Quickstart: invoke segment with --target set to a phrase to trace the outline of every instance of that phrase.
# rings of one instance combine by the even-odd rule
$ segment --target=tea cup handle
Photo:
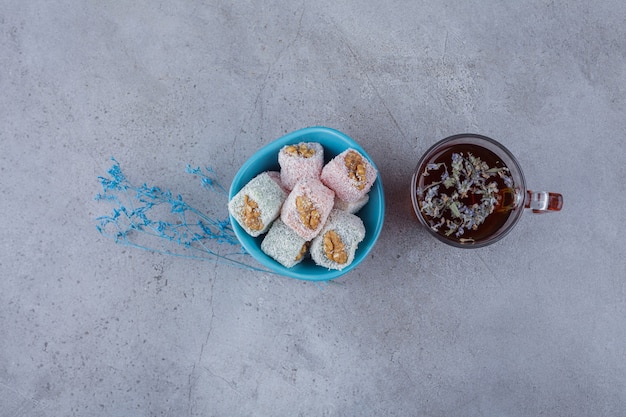
[[[541,191],[539,192],[527,190],[527,193],[525,203],[525,208],[528,208],[532,209],[533,213],[543,213],[559,211],[562,209],[563,203],[563,198],[561,194]]]

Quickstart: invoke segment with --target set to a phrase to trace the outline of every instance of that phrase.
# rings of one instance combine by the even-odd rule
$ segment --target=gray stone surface
[[[5,1],[0,6],[0,233],[0,417],[12,416],[609,416],[626,415],[626,248],[622,215],[626,202],[626,4],[622,1],[437,2],[413,1],[146,1]],[[114,155],[134,183],[149,182],[182,194],[201,207],[219,212],[224,202],[205,193],[184,171],[185,165],[213,166],[226,186],[250,153],[283,134],[312,124],[337,128],[361,143],[380,167],[388,204],[385,226],[371,257],[351,273],[324,286],[200,261],[161,255],[117,245],[97,232],[95,218],[110,211],[108,205],[93,199]],[[460,250],[439,244],[416,224],[407,191],[416,160],[435,140],[464,131],[481,133],[499,139],[517,155],[531,187],[564,193],[566,204],[562,213],[540,216],[527,213],[509,236],[487,249]]]

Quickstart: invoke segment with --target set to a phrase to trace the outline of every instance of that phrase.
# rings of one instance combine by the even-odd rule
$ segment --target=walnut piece
[[[356,152],[351,150],[346,155],[344,158],[344,162],[347,169],[349,178],[357,182],[357,189],[361,190],[365,187],[366,179],[366,169],[365,162],[360,154]]]
[[[289,155],[294,157],[298,157],[309,158],[315,155],[315,148],[310,148],[303,143],[297,145],[288,145],[285,149],[285,153]]]
[[[263,223],[260,217],[261,213],[258,206],[258,203],[252,199],[248,195],[244,195],[244,204],[242,212],[242,216],[244,220],[244,224],[251,230],[259,231],[263,229]]]
[[[296,256],[295,261],[297,261],[301,260],[306,253],[309,247],[309,242],[305,242],[302,247],[298,255]]]
[[[323,239],[323,246],[326,257],[331,260],[339,264],[343,264],[347,262],[348,258],[348,255],[345,249],[344,243],[342,241],[340,236],[334,230],[330,230],[324,234]]]
[[[301,221],[305,226],[311,230],[317,229],[320,223],[320,219],[321,215],[314,205],[310,198],[306,196],[296,196],[296,208],[299,215]]]

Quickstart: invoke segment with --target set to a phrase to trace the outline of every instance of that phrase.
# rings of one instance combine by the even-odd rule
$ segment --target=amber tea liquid
[[[441,181],[442,176],[445,171],[444,167],[429,170],[427,176],[424,175],[425,168],[431,164],[445,164],[449,172],[453,159],[452,154],[462,154],[465,158],[470,154],[484,162],[491,168],[506,168],[506,166],[496,154],[481,146],[470,144],[456,144],[442,149],[429,160],[424,162],[420,168],[416,191],[419,207],[424,217],[431,226],[444,222],[455,221],[452,214],[448,209],[438,218],[429,217],[422,209],[424,195],[420,195],[420,190],[427,190],[431,184]],[[504,179],[496,175],[488,178],[487,183],[496,182],[498,190],[494,210],[484,220],[480,225],[464,230],[463,234],[457,237],[454,233],[446,235],[448,229],[444,226],[438,228],[437,233],[446,239],[462,242],[477,243],[489,238],[505,225],[515,206],[516,199],[515,194],[515,184],[506,184]],[[460,198],[460,203],[470,207],[480,203],[483,195],[474,193],[470,193]],[[455,187],[446,188],[442,183],[439,191],[450,194]]]

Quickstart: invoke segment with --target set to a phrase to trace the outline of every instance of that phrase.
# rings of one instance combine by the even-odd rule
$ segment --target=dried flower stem
[[[213,218],[186,203],[181,195],[174,196],[171,191],[148,185],[136,186],[129,182],[123,173],[118,162],[112,158],[115,164],[108,170],[109,177],[99,177],[103,190],[94,199],[101,201],[107,201],[115,205],[110,215],[98,217],[97,229],[103,236],[113,239],[116,243],[153,252],[187,258],[215,261],[250,270],[267,272],[271,271],[250,265],[245,261],[249,256],[239,242],[233,231],[228,217],[221,219]],[[204,173],[200,168],[192,168],[188,164],[186,172],[200,177],[202,187],[227,198],[227,192],[215,178],[215,172],[210,168],[206,168]]]

